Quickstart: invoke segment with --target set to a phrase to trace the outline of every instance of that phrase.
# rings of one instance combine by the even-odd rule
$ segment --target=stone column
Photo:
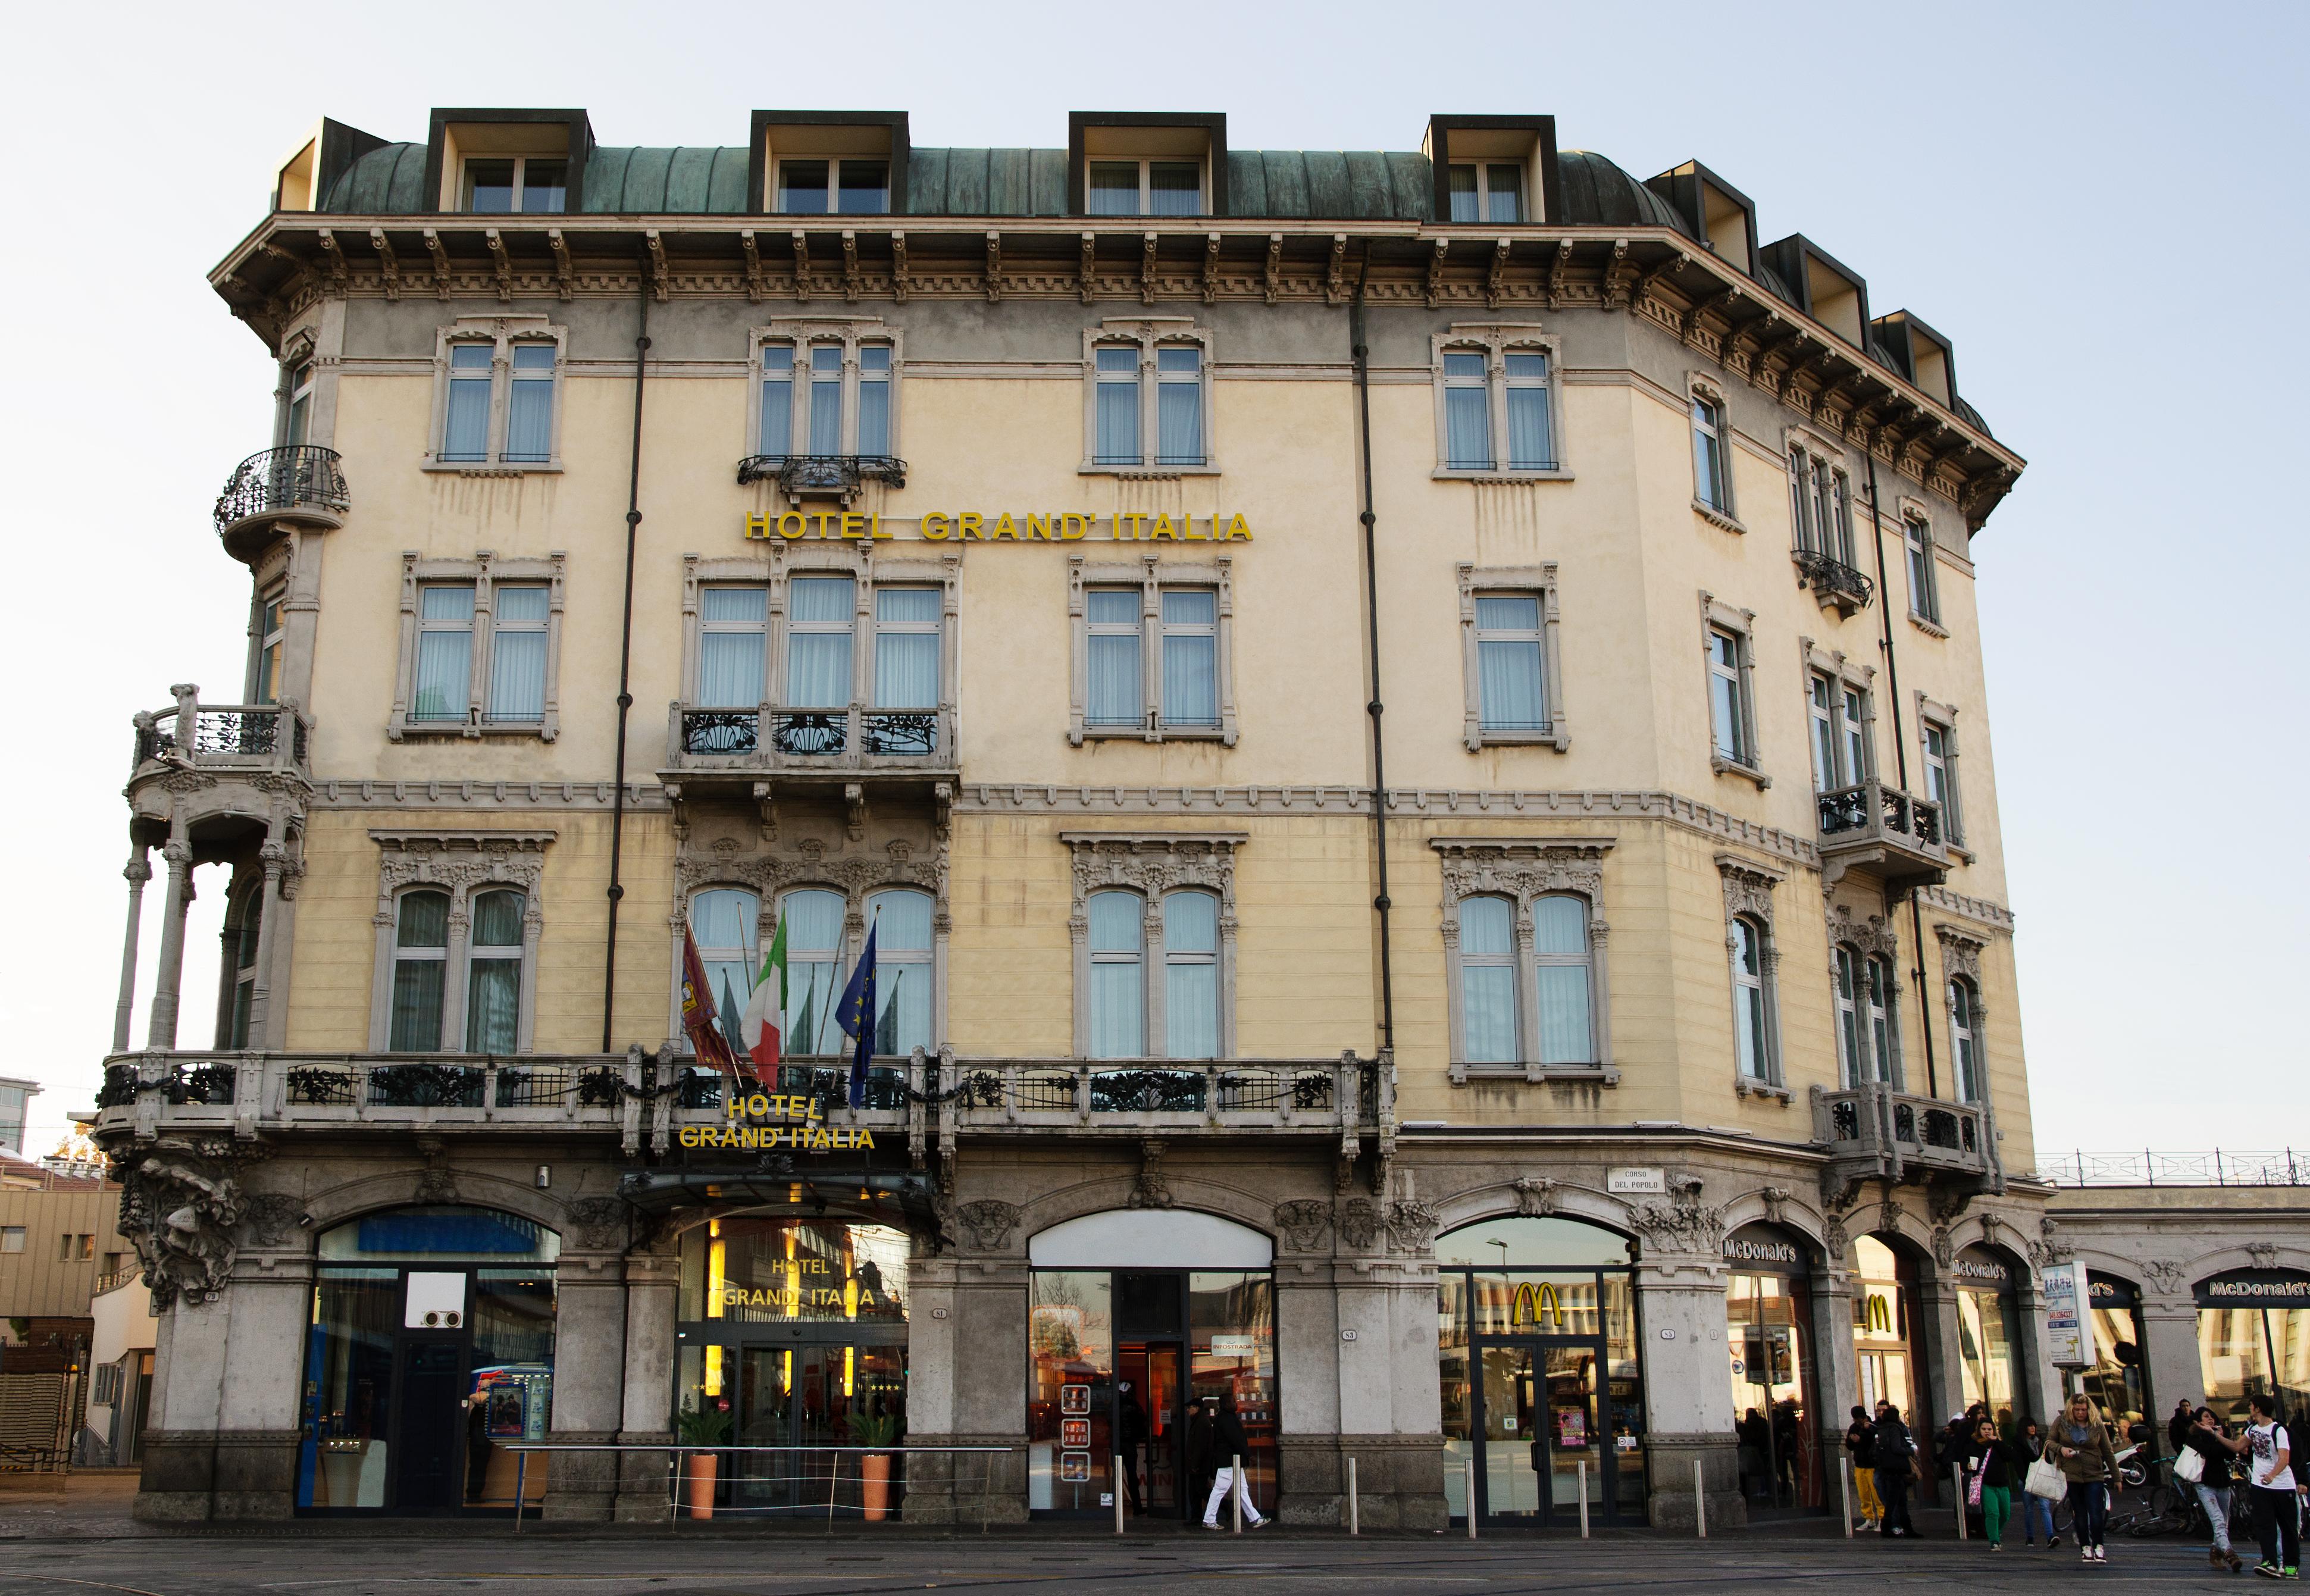
[[[1809,1328],[1812,1351],[1816,1427],[1823,1466],[1824,1500],[1833,1505],[1839,1501],[1838,1459],[1845,1457],[1841,1436],[1850,1419],[1850,1409],[1861,1401],[1853,1314],[1856,1282],[1843,1248],[1830,1254],[1828,1268],[1813,1277],[1811,1321]]]
[[[1690,1532],[1695,1526],[1694,1462],[1700,1463],[1709,1525],[1728,1528],[1746,1525],[1746,1504],[1740,1485],[1737,1444],[1726,1411],[1727,1381],[1726,1320],[1721,1254],[1654,1255],[1648,1249],[1637,1270],[1639,1357],[1645,1398],[1649,1478],[1649,1521],[1654,1529]]]
[[[953,1259],[917,1253],[908,1262],[908,1282],[909,1308],[907,1408],[909,1442],[918,1444],[951,1444],[956,1431],[957,1330],[955,1314],[957,1264]],[[909,1522],[946,1524],[956,1522],[957,1459],[920,1453],[906,1458],[907,1517]],[[975,1461],[960,1477],[968,1482],[980,1479]]]
[[[275,946],[286,847],[278,820],[269,824],[266,840],[259,850],[264,877],[259,901],[260,916],[249,1019],[245,1045],[258,1049],[267,1045],[272,958]]]
[[[142,893],[152,874],[147,845],[138,841],[122,874],[128,883],[128,903],[119,987],[114,1023],[112,1050],[115,1054],[125,1053],[129,1048],[140,930]]]
[[[603,1444],[619,1442],[624,1408],[628,1297],[623,1261],[614,1254],[565,1252],[560,1258],[556,1292],[555,1370],[549,1440],[555,1444]],[[619,1482],[618,1453],[531,1454],[527,1486],[534,1498],[543,1475],[545,1518],[604,1522],[613,1517]]]
[[[2200,1313],[2193,1297],[2185,1289],[2179,1295],[2156,1293],[2145,1287],[2141,1301],[2141,1350],[2147,1373],[2147,1412],[2154,1420],[2184,1397],[2201,1403],[2205,1397],[2205,1378],[2199,1333]]]
[[[170,837],[162,851],[169,871],[168,894],[164,908],[161,955],[148,1028],[148,1047],[172,1051],[176,1045],[186,919],[195,893],[191,878],[193,851],[186,823],[180,817],[172,823]]]
[[[2027,1416],[2049,1417],[2062,1398],[2061,1371],[2051,1360],[2046,1328],[2045,1295],[2037,1274],[2025,1266],[2009,1263],[2017,1283],[2014,1297],[2016,1324],[2007,1326],[2016,1376],[2013,1407],[2016,1420]]]
[[[1919,1312],[1910,1334],[1915,1393],[1911,1412],[1905,1415],[1926,1468],[1926,1479],[1918,1486],[1917,1501],[1944,1505],[1950,1480],[1935,1465],[1934,1452],[1950,1415],[1967,1405],[1964,1396],[1962,1344],[1957,1288],[1945,1273],[1936,1278],[1922,1277],[1915,1286]]]
[[[1333,1268],[1338,1329],[1327,1332],[1328,1352],[1313,1373],[1336,1370],[1337,1452],[1331,1460],[1332,1478],[1303,1481],[1287,1474],[1284,1510],[1294,1521],[1344,1524],[1345,1457],[1356,1458],[1359,1517],[1366,1527],[1441,1531],[1448,1519],[1444,1494],[1435,1267],[1431,1255],[1402,1259],[1341,1258]],[[1286,1365],[1284,1391],[1309,1378]],[[1310,1494],[1309,1513],[1291,1511],[1303,1490]]]
[[[674,1339],[680,1267],[678,1254],[672,1251],[634,1253],[627,1257],[623,1381],[620,1397],[620,1444],[631,1445],[671,1444],[674,1437],[672,1427],[676,1343]],[[667,1455],[655,1453],[621,1453],[614,1515],[620,1522],[665,1522],[667,1511]]]
[[[212,1516],[220,1521],[289,1520],[293,1512],[301,1433],[300,1406],[305,1345],[312,1305],[313,1261],[292,1249],[282,1255],[256,1255],[244,1250],[219,1306],[230,1305],[230,1334],[221,1348],[223,1365],[218,1392]]]
[[[231,1331],[232,1293],[225,1292],[214,1303],[180,1299],[163,1314],[158,1336],[153,1416],[145,1431],[140,1489],[133,1508],[134,1517],[146,1522],[203,1522],[214,1516],[218,1430],[221,1415],[226,1351]],[[293,1364],[274,1375],[285,1385],[297,1385]]]
[[[948,1439],[953,1444],[995,1444],[1014,1447],[1012,1453],[971,1454],[954,1458],[954,1520],[960,1524],[1025,1522],[1028,1510],[1026,1407],[1028,1357],[1028,1271],[1023,1255],[958,1262],[953,1293],[953,1336],[957,1347],[969,1349],[969,1356],[952,1365],[954,1430]],[[1001,1245],[1024,1245],[1014,1234],[1003,1236]]]

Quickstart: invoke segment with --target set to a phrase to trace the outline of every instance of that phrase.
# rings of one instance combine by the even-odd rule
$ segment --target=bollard
[[[1961,1541],[1967,1539],[1967,1504],[1962,1462],[1952,1462],[1950,1468],[1954,1491],[1954,1505],[1957,1527],[1957,1538]]]
[[[1114,1454],[1114,1470],[1110,1480],[1114,1488],[1112,1495],[1115,1510],[1115,1532],[1120,1536],[1125,1533],[1125,1522],[1124,1480],[1124,1462],[1122,1454]]]
[[[525,1469],[527,1452],[524,1451],[517,1453],[517,1488],[515,1496],[516,1518],[515,1533],[522,1532],[525,1505]]]
[[[1696,1507],[1696,1521],[1698,1538],[1706,1539],[1705,1492],[1704,1486],[1702,1460],[1695,1458],[1693,1466]]]
[[[1587,1488],[1587,1462],[1584,1457],[1577,1464],[1580,1530],[1581,1538],[1585,1540],[1589,1538],[1589,1500]]]
[[[1347,1459],[1348,1480],[1349,1533],[1352,1536],[1359,1534],[1359,1511],[1356,1458],[1351,1455]]]
[[[1243,1506],[1245,1496],[1245,1486],[1241,1454],[1231,1454],[1231,1475],[1230,1496],[1232,1532],[1238,1534],[1242,1531]]]
[[[1854,1532],[1852,1496],[1852,1462],[1850,1456],[1839,1456],[1840,1492],[1845,1538],[1853,1539]]]
[[[1463,1485],[1467,1511],[1467,1535],[1470,1540],[1478,1539],[1478,1514],[1475,1501],[1475,1462],[1472,1453],[1463,1462]]]

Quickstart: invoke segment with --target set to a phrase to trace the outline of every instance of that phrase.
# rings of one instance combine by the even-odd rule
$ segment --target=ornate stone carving
[[[1374,1202],[1366,1197],[1349,1198],[1337,1208],[1337,1224],[1342,1241],[1350,1248],[1359,1251],[1370,1248],[1376,1243],[1380,1223],[1378,1211]]]
[[[545,847],[557,837],[555,831],[370,831],[370,837],[381,849],[375,924],[393,924],[395,896],[404,888],[428,884],[447,889],[459,903],[478,886],[495,884],[519,886],[534,904],[539,896]]]
[[[954,1209],[954,1217],[968,1233],[972,1245],[981,1252],[997,1251],[1004,1247],[1011,1233],[1018,1224],[1021,1210],[1016,1205],[987,1198],[961,1204]]]
[[[1303,1253],[1322,1252],[1325,1236],[1333,1222],[1331,1205],[1317,1200],[1302,1199],[1287,1201],[1277,1206],[1274,1211],[1274,1221],[1283,1236],[1289,1251]]]
[[[1832,1214],[1825,1219],[1822,1228],[1823,1245],[1832,1269],[1840,1268],[1847,1257],[1850,1245],[1850,1237],[1843,1215]]]
[[[2275,1267],[2277,1248],[2274,1244],[2264,1242],[2252,1242],[2245,1244],[2245,1249],[2252,1259],[2255,1269],[2267,1270]]]
[[[1425,1252],[1430,1247],[1440,1221],[1434,1211],[1415,1199],[1401,1198],[1388,1203],[1386,1222],[1391,1240],[1399,1250],[1415,1253]]]
[[[1560,1183],[1547,1177],[1521,1176],[1514,1182],[1519,1216],[1530,1218],[1552,1216],[1557,1210],[1556,1192]]]
[[[1166,891],[1183,887],[1200,887],[1219,896],[1222,918],[1234,918],[1235,851],[1246,839],[1244,833],[1064,833],[1062,838],[1072,849],[1074,908],[1080,914],[1090,893],[1110,887],[1133,888],[1154,899]]]
[[[1722,880],[1728,919],[1748,915],[1769,926],[1773,916],[1773,889],[1783,878],[1779,872],[1735,854],[1719,854],[1715,857]]]
[[[1785,1225],[1785,1205],[1792,1194],[1787,1189],[1776,1186],[1767,1186],[1760,1189],[1759,1195],[1764,1206],[1767,1220],[1776,1225]]]
[[[2176,1295],[2184,1289],[2185,1266],[2180,1260],[2151,1260],[2144,1265],[2144,1271],[2155,1289],[2163,1294]]]
[[[1129,1201],[1132,1208],[1167,1209],[1172,1207],[1174,1200],[1162,1168],[1165,1142],[1158,1138],[1142,1141],[1142,1167]]]
[[[584,1197],[569,1204],[567,1211],[571,1240],[578,1250],[604,1251],[617,1249],[626,1232],[627,1204],[612,1196]]]
[[[227,1283],[236,1251],[234,1237],[248,1211],[236,1174],[242,1157],[229,1140],[163,1137],[114,1161],[124,1189],[116,1228],[135,1246],[155,1313],[166,1311],[182,1297],[213,1301]]]
[[[1637,1210],[1631,1219],[1647,1250],[1673,1253],[1715,1254],[1721,1252],[1725,1226],[1723,1210],[1703,1202],[1704,1183],[1697,1176],[1682,1175],[1671,1180],[1671,1197],[1667,1201],[1649,1201]]]
[[[452,1172],[438,1166],[428,1167],[419,1178],[413,1198],[414,1202],[422,1205],[450,1205],[458,1202],[458,1192]]]
[[[1945,1271],[1952,1267],[1955,1261],[1956,1249],[1950,1227],[1945,1223],[1937,1223],[1931,1227],[1931,1252],[1937,1267]]]
[[[274,1249],[282,1245],[293,1232],[303,1208],[298,1199],[284,1193],[265,1193],[249,1195],[246,1201],[246,1227],[249,1245]]]
[[[1430,841],[1439,855],[1447,905],[1474,894],[1508,896],[1523,904],[1544,893],[1572,892],[1587,897],[1592,906],[1602,905],[1602,863],[1611,839],[1525,839],[1442,838]]]
[[[1963,976],[1978,986],[1982,980],[1980,958],[1986,940],[1964,929],[1943,923],[1935,923],[1934,931],[1941,946],[1944,970],[1950,976]]]
[[[1865,955],[1875,954],[1890,960],[1898,960],[1899,950],[1898,938],[1890,922],[1884,916],[1871,915],[1863,919],[1855,919],[1847,905],[1838,904],[1831,915],[1828,927],[1828,939],[1832,948],[1840,943],[1851,945]]]
[[[1880,1201],[1876,1231],[1880,1234],[1898,1235],[1900,1231],[1903,1214],[1899,1203],[1889,1195]]]
[[[2040,1219],[2040,1239],[2028,1244],[2027,1252],[2033,1270],[2041,1272],[2046,1268],[2071,1262],[2074,1254],[2071,1246],[2059,1237],[2059,1222],[2049,1215]]]

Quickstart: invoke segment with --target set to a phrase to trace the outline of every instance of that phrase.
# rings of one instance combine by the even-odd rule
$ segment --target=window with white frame
[[[1898,987],[1891,960],[1883,953],[1871,953],[1864,962],[1863,995],[1866,1032],[1870,1046],[1870,1060],[1877,1080],[1898,1087],[1901,1083],[1896,1007]]]
[[[1544,1066],[1596,1063],[1593,1014],[1594,970],[1587,902],[1575,894],[1555,893],[1540,896],[1533,904],[1533,942],[1540,1063]]]
[[[763,456],[780,460],[792,452],[794,421],[794,395],[796,373],[795,343],[785,341],[764,342],[760,348],[760,372],[758,409],[757,452]]]
[[[734,1051],[743,1050],[742,1022],[760,971],[760,899],[754,892],[738,888],[713,888],[693,893],[689,903],[689,931],[706,972],[708,999]]]
[[[1561,474],[1559,395],[1556,380],[1557,339],[1536,329],[1459,323],[1431,339],[1437,429],[1437,474],[1506,474],[1554,477]]]
[[[1950,977],[1948,983],[1948,999],[1950,1048],[1958,1101],[1978,1104],[1985,1101],[1985,1083],[1981,1050],[1981,1010],[1978,990],[1971,978],[1962,975]]]
[[[250,1028],[253,1015],[264,897],[261,878],[251,880],[230,906],[226,943],[230,960],[230,993],[219,1045],[232,1050],[250,1046]]]
[[[308,357],[296,361],[286,370],[286,398],[282,442],[290,447],[307,443],[310,426],[314,388],[315,363]]]
[[[855,621],[855,582],[847,576],[812,576],[794,577],[788,584],[786,706],[803,709],[847,708],[852,698],[853,630]]]
[[[1965,832],[1958,782],[1958,748],[1953,716],[1944,719],[1924,707],[1921,698],[1919,721],[1926,796],[1941,808],[1942,836],[1951,844],[1962,846]]]
[[[1749,1081],[1770,1084],[1774,1080],[1769,1011],[1769,973],[1767,963],[1767,938],[1760,924],[1744,915],[1732,921],[1732,948],[1735,1014],[1735,1054],[1740,1076]]]
[[[1174,1059],[1204,1060],[1220,1057],[1219,955],[1219,900],[1214,894],[1199,889],[1168,892],[1161,900],[1164,940],[1165,1056]]]
[[[1561,687],[1557,569],[1554,563],[1529,568],[1479,567],[1464,561],[1457,566],[1464,679],[1463,740],[1470,752],[1495,743],[1548,743],[1560,750],[1569,746]]]
[[[1602,947],[1605,928],[1596,911],[1602,889],[1602,860],[1610,842],[1582,839],[1436,838],[1430,842],[1441,857],[1445,892],[1444,934],[1448,989],[1453,993],[1451,1076],[1455,1082],[1514,1069],[1533,1081],[1567,1071],[1599,1072],[1615,1080],[1606,1040]]]
[[[537,907],[544,851],[552,831],[395,831],[371,832],[381,851],[370,1045],[373,1050],[506,1054],[529,1052],[532,1045],[536,965],[543,920]]]
[[[1072,561],[1072,611],[1075,631],[1075,679],[1069,739],[1079,745],[1086,736],[1132,735],[1147,739],[1214,737],[1232,746],[1236,734],[1236,708],[1231,680],[1232,637],[1231,562],[1225,559],[1193,567],[1147,557],[1135,565],[1091,565],[1078,558]]]
[[[1808,707],[1815,789],[1819,794],[1858,785],[1874,774],[1871,699],[1868,688],[1828,671],[1811,668],[1808,672]]]
[[[1899,1084],[1894,1008],[1897,988],[1891,962],[1882,953],[1866,953],[1852,944],[1840,942],[1835,949],[1834,984],[1843,1083],[1848,1088],[1870,1083]]]
[[[1743,774],[1763,785],[1769,785],[1761,773],[1753,690],[1752,612],[1723,605],[1705,592],[1701,596],[1702,633],[1712,750],[1712,769]]]
[[[1201,162],[1194,160],[1141,159],[1137,160],[1094,160],[1087,162],[1086,212],[1094,216],[1199,216],[1205,213]]]
[[[429,468],[518,472],[558,469],[564,332],[536,317],[466,317],[440,332],[437,351],[437,399]]]
[[[1241,833],[1062,833],[1072,854],[1074,897],[1069,924],[1075,957],[1077,1055],[1093,1060],[1158,1056],[1189,1061],[1231,1057],[1234,1050],[1233,988],[1235,942],[1233,850],[1245,840]]]
[[[873,705],[876,708],[932,710],[941,705],[942,595],[938,588],[877,585],[874,594]]]
[[[1086,396],[1084,472],[1143,469],[1202,473],[1215,469],[1211,444],[1210,335],[1176,318],[1140,322],[1114,319],[1086,334]]]
[[[1131,1058],[1147,1054],[1143,1002],[1144,972],[1143,898],[1136,891],[1116,889],[1090,893],[1087,898],[1090,973],[1090,1057],[1096,1059]]]
[[[22,1226],[0,1227],[0,1253],[22,1253],[25,1250],[27,1228]]]
[[[1460,995],[1464,1062],[1471,1065],[1521,1063],[1522,1058],[1514,903],[1503,897],[1482,895],[1463,899],[1459,906]]]
[[[461,211],[473,214],[560,213],[566,211],[568,160],[562,157],[522,156],[497,158],[466,158],[463,162],[460,187]]]
[[[1724,437],[1725,422],[1721,404],[1697,393],[1690,400],[1695,480],[1695,497],[1705,506],[1729,516],[1732,512],[1730,472]]]
[[[1936,624],[1941,620],[1934,548],[1930,524],[1924,516],[1913,510],[1905,514],[1902,520],[1910,612],[1914,618]]]
[[[1843,466],[1803,441],[1791,443],[1789,454],[1793,532],[1798,551],[1824,556],[1849,568],[1857,568],[1852,522],[1849,477]]]
[[[1744,1093],[1760,1091],[1786,1097],[1781,1066],[1777,996],[1778,956],[1773,931],[1773,892],[1785,875],[1783,871],[1739,855],[1720,853],[1716,858],[1724,892],[1726,947],[1732,1011],[1732,1037],[1736,1089]]]
[[[557,676],[565,557],[505,559],[485,552],[472,560],[431,560],[404,555],[402,663],[389,735],[397,741],[412,735],[536,735],[551,742],[558,734]]]
[[[751,446],[756,456],[774,465],[795,455],[881,459],[895,457],[898,435],[897,385],[900,363],[898,333],[878,322],[796,318],[754,330],[751,338],[759,369],[751,397]]]
[[[929,1050],[936,1046],[932,1023],[934,988],[934,898],[919,889],[901,888],[881,890],[866,898],[868,917],[876,941],[876,1011],[873,1053],[883,1055],[907,1056],[917,1046]]]
[[[513,889],[498,889],[477,893],[472,900],[465,1020],[465,1052],[482,1054],[505,1054],[516,1051],[518,1040],[525,897]]]
[[[699,593],[699,662],[696,704],[706,708],[754,709],[763,702],[767,692],[768,588],[759,584],[708,586]]]
[[[249,702],[259,706],[277,703],[282,686],[282,653],[285,637],[283,594],[278,590],[259,595],[254,640],[256,646],[249,690]]]
[[[847,977],[843,958],[847,901],[842,893],[821,889],[800,889],[787,891],[779,900],[779,913],[786,930],[787,945],[786,1011],[792,1032],[788,1051],[797,1056],[818,1056],[840,1053],[844,1045],[838,1008]]]
[[[393,1052],[434,1052],[441,1050],[447,970],[449,893],[441,890],[421,889],[404,893],[398,900],[395,942],[390,1036],[386,1046]]]
[[[1524,165],[1515,160],[1448,163],[1446,175],[1451,221],[1518,224],[1525,221]]]
[[[890,162],[886,158],[844,157],[825,159],[780,160],[777,163],[777,211],[783,214],[886,214],[890,209]]]

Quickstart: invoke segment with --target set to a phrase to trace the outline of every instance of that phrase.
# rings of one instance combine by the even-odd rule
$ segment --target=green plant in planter
[[[881,1415],[854,1415],[847,1421],[854,1441],[858,1444],[873,1447],[889,1446],[895,1441],[900,1421],[895,1414]]]
[[[695,1447],[718,1446],[727,1443],[732,1430],[732,1417],[728,1412],[716,1409],[700,1410],[687,1401],[675,1418],[675,1427],[679,1437],[685,1445]]]

